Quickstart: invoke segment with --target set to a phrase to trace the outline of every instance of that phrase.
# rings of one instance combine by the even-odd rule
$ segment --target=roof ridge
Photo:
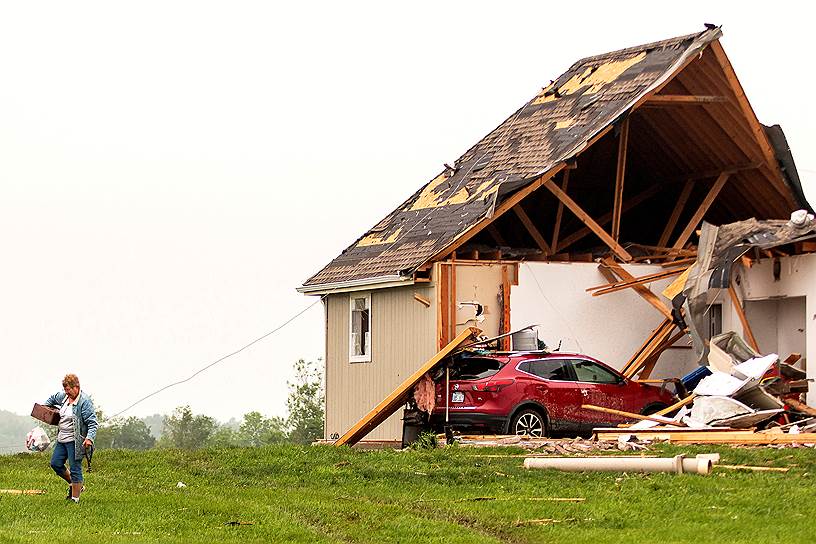
[[[570,69],[580,65],[605,59],[618,56],[641,52],[641,51],[674,45],[686,41],[694,40],[709,30],[702,31],[676,37],[620,49],[586,57],[578,60],[572,65]]]

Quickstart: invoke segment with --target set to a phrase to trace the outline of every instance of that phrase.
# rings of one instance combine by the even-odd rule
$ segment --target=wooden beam
[[[563,202],[559,200],[558,203],[552,239],[550,246],[553,252],[558,245],[558,239],[560,232],[560,228],[563,215],[564,206]],[[564,172],[561,187],[562,191],[566,193],[568,186],[570,169],[565,169]]]
[[[730,177],[730,172],[722,172],[719,176],[694,214],[688,224],[672,247],[674,249],[679,249],[683,248],[701,221],[715,199],[723,187]]]
[[[697,395],[698,394],[692,393],[688,395],[688,396],[674,404],[655,413],[652,415],[658,415],[663,416],[676,410],[692,402]]]
[[[660,423],[677,427],[686,427],[685,424],[665,420],[669,418],[661,418],[637,414],[629,412],[599,406],[584,404],[580,408],[598,412],[621,416],[631,419],[646,420]]]
[[[439,296],[437,301],[439,318],[437,322],[439,327],[438,334],[439,350],[449,343],[450,338],[449,333],[450,329],[449,325],[450,319],[450,304],[449,283],[451,264],[444,262],[438,263],[439,277]]]
[[[680,194],[670,217],[665,227],[657,245],[663,247],[665,247],[676,226],[676,225],[690,195],[694,185],[693,181],[687,180]]]
[[[594,233],[622,260],[627,262],[632,260],[632,256],[621,246],[596,222],[592,219],[590,215],[586,212],[571,198],[565,193],[549,178],[543,185],[549,190],[561,201]]]
[[[663,106],[686,105],[701,105],[705,104],[727,102],[728,98],[724,96],[700,95],[652,95],[644,104],[644,106]]]
[[[728,83],[735,95],[737,103],[747,121],[752,134],[760,148],[774,179],[783,192],[783,194],[790,195],[790,191],[785,189],[786,185],[768,137],[757,118],[731,65],[720,43],[718,39],[710,44],[710,49],[723,72]]]
[[[616,170],[616,179],[613,204],[613,213],[611,233],[611,237],[617,242],[619,241],[620,225],[624,186],[626,156],[628,145],[629,119],[627,118],[622,121],[619,137]]]
[[[550,247],[532,221],[524,210],[522,204],[520,203],[515,206],[512,209],[527,231],[532,237],[540,249],[547,255],[551,254],[551,250]]]
[[[653,185],[625,202],[622,208],[622,212],[624,213],[637,206],[663,190],[659,184],[653,184]],[[589,227],[583,227],[564,238],[558,245],[557,250],[553,248],[555,253],[561,252],[569,246],[593,232]],[[604,226],[610,222],[613,214],[609,212],[597,220],[598,225]]]
[[[671,313],[668,307],[653,292],[643,285],[635,284],[631,287],[648,302],[665,316],[666,318],[671,319]],[[601,261],[600,266],[605,266],[612,270],[615,274],[623,280],[629,282],[637,279],[633,276],[612,259],[608,257]]]
[[[566,162],[561,162],[534,180],[529,184],[511,195],[498,205],[491,216],[485,218],[462,234],[450,244],[432,257],[427,260],[431,262],[438,261],[457,249],[470,240],[480,232],[530,194],[540,188],[546,180],[548,180],[566,167]],[[588,146],[611,130],[611,125],[610,125],[589,142]]]
[[[333,444],[339,446],[345,445],[352,446],[389,417],[406,402],[413,388],[426,373],[430,372],[446,357],[462,344],[481,333],[480,329],[473,327],[467,327],[451,342],[421,366],[369,412]]]
[[[761,353],[751,328],[748,322],[739,299],[733,285],[729,285],[728,290],[732,303],[742,325],[744,336],[750,345],[757,353]]]
[[[496,223],[490,223],[486,228],[486,229],[494,240],[499,246],[506,247],[510,247],[502,236],[495,224]]]
[[[594,291],[591,296],[598,296],[626,289],[637,285],[641,285],[674,276],[682,273],[688,268],[677,268],[679,269],[669,270],[652,274],[636,277],[633,280],[620,282],[587,288],[586,291]]]

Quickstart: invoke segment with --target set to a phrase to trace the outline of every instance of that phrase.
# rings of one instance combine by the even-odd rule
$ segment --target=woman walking
[[[81,391],[78,377],[74,374],[67,374],[62,381],[63,391],[53,395],[46,401],[45,405],[59,408],[60,412],[57,438],[50,464],[55,473],[70,484],[67,499],[79,503],[80,493],[84,490],[82,468],[82,459],[85,453],[85,448],[92,447],[97,432],[98,424],[93,404],[88,395]],[[64,467],[67,459],[70,469]]]

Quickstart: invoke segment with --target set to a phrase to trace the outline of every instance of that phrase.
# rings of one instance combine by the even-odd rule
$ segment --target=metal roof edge
[[[415,283],[413,278],[399,275],[388,275],[369,278],[365,278],[331,283],[312,285],[302,285],[296,288],[297,292],[309,295],[325,295],[336,293],[368,290],[411,285]]]

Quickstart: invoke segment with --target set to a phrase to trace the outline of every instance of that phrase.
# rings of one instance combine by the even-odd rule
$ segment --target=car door
[[[566,359],[547,358],[524,361],[518,368],[522,373],[527,373],[530,377],[525,380],[525,398],[537,401],[547,409],[549,422],[553,430],[574,430],[580,418],[576,415],[582,402],[580,393]]]
[[[627,411],[631,404],[627,398],[627,389],[625,379],[611,369],[597,362],[586,359],[574,359],[570,361],[578,385],[582,392],[586,404]],[[624,422],[629,420],[622,416],[583,409],[581,412],[582,418],[594,425],[603,424],[615,424]]]

